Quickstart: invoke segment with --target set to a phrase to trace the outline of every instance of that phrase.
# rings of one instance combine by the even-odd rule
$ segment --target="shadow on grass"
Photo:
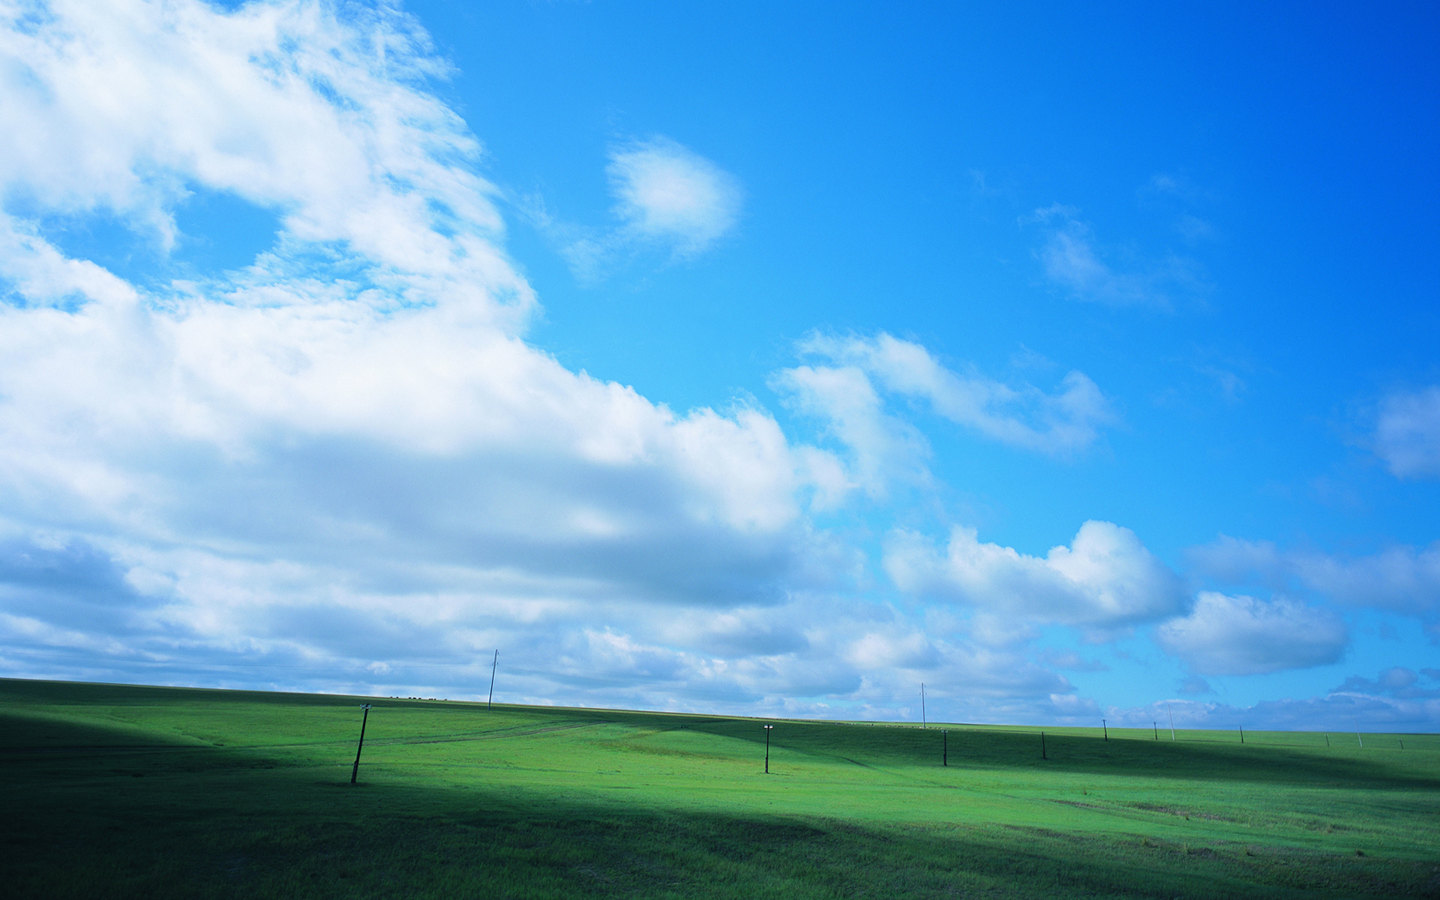
[[[582,896],[843,897],[972,895],[1003,896],[1370,896],[1420,893],[1429,866],[1295,851],[1252,853],[1241,847],[1204,848],[1020,826],[968,826],[962,819],[939,826],[866,825],[820,817],[694,813],[671,807],[663,800],[582,800],[540,787],[405,783],[408,773],[394,766],[349,786],[350,759],[284,757],[156,739],[140,742],[128,731],[8,714],[0,715],[7,750],[0,758],[0,838],[7,891],[16,896],[412,896],[567,897]]]
[[[788,722],[775,727],[771,738],[772,754],[801,753],[819,759],[830,758],[873,767],[940,766],[943,752],[950,767],[1056,771],[1127,777],[1217,780],[1370,789],[1411,789],[1440,790],[1440,755],[1416,753],[1402,760],[1384,751],[1367,760],[1349,752],[1337,753],[1287,747],[1191,742],[1160,742],[1049,732],[1042,741],[1039,733],[1004,732],[995,730],[952,729],[943,737],[938,729]],[[764,744],[760,726],[742,719],[689,725],[694,730]]]

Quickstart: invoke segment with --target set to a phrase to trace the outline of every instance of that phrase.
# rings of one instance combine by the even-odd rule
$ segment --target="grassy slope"
[[[1245,735],[1183,732],[1178,743],[1140,731],[1047,731],[1044,761],[1038,734],[977,727],[949,728],[949,767],[942,768],[939,730],[835,723],[775,722],[769,777],[763,775],[764,733],[757,720],[638,713],[376,700],[370,716],[358,786],[348,784],[359,722],[358,698],[0,681],[0,883],[21,896],[167,895],[460,896],[969,896],[1436,896],[1440,888],[1440,736],[1331,736],[1267,733]]]

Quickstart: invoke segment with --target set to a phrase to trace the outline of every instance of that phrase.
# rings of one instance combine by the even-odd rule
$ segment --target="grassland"
[[[762,721],[651,713],[192,690],[0,680],[0,894],[38,897],[146,896],[817,897],[976,896],[1395,897],[1440,895],[1440,736],[1323,734],[1179,732],[1082,729],[1046,730],[1044,759],[1038,731],[1000,728],[774,721],[767,777]],[[372,703],[357,785],[350,782],[363,701]]]

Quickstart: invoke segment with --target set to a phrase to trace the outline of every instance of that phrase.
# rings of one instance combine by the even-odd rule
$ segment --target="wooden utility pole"
[[[362,727],[357,748],[357,753],[352,770],[351,784],[355,784],[358,776],[358,769],[361,753],[363,749],[363,742],[366,724],[368,720],[368,712],[371,708],[371,704],[363,704]]]

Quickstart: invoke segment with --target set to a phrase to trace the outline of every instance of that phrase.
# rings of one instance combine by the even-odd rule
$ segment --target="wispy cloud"
[[[1038,210],[1021,222],[1040,228],[1043,241],[1036,253],[1046,278],[1075,299],[1117,307],[1146,307],[1172,311],[1179,301],[1200,294],[1204,283],[1203,272],[1194,260],[1172,253],[1151,257],[1139,257],[1107,247],[1098,240],[1091,225],[1080,217],[1080,210],[1056,203]]]
[[[783,394],[795,410],[821,420],[828,434],[844,446],[849,463],[843,490],[861,489],[873,497],[883,497],[893,483],[923,483],[928,480],[929,445],[919,430],[909,423],[886,412],[884,400],[876,390],[866,372],[854,366],[800,366],[779,371],[771,378],[772,387]]]
[[[1392,393],[1381,400],[1376,418],[1373,445],[1375,452],[1386,464],[1392,474],[1400,478],[1440,477],[1440,386],[1432,386],[1418,391]]]
[[[607,171],[617,203],[616,212],[630,235],[671,245],[681,254],[693,254],[704,250],[730,230],[738,220],[742,196],[738,181],[712,162],[668,138],[656,138],[612,148]]]
[[[333,9],[317,3],[252,4],[226,14],[199,4],[160,5],[101,2],[78,8],[56,3],[34,26],[21,26],[26,4],[11,8],[0,49],[11,62],[3,72],[7,121],[0,138],[0,175],[7,198],[24,198],[39,217],[24,218],[12,207],[9,244],[44,242],[46,215],[105,211],[168,251],[177,238],[176,209],[196,189],[228,194],[276,212],[284,226],[279,258],[323,246],[377,278],[405,278],[404,301],[426,303],[443,296],[469,298],[475,308],[520,324],[534,299],[493,241],[501,228],[492,186],[473,170],[480,146],[453,111],[417,85],[444,74],[424,33],[411,17],[389,10],[354,10],[360,21],[341,22]],[[10,258],[5,270],[36,268],[41,256],[23,252]],[[25,280],[31,302],[55,300],[36,294],[41,278]]]
[[[1440,620],[1440,541],[1426,547],[1396,546],[1365,556],[1346,556],[1301,550],[1285,550],[1272,543],[1251,541],[1223,536],[1210,544],[1195,548],[1188,554],[1197,572],[1228,584],[1259,583],[1277,591],[1305,592],[1351,606],[1390,610],[1415,616],[1434,627]]]
[[[659,250],[673,259],[687,259],[707,251],[733,229],[739,221],[744,195],[738,179],[708,159],[668,137],[659,136],[612,146],[606,170],[613,202],[614,226],[601,228],[566,224],[542,215],[535,217],[560,241],[573,270],[584,280],[598,280],[630,256],[648,250]]]
[[[866,373],[891,394],[925,401],[939,416],[1002,443],[1053,454],[1066,454],[1085,448],[1095,441],[1102,428],[1118,420],[1112,405],[1092,380],[1078,370],[1067,373],[1053,394],[1029,384],[1007,384],[972,371],[961,374],[944,366],[923,346],[882,333],[872,338],[813,335],[800,344],[804,353],[853,367]]]

